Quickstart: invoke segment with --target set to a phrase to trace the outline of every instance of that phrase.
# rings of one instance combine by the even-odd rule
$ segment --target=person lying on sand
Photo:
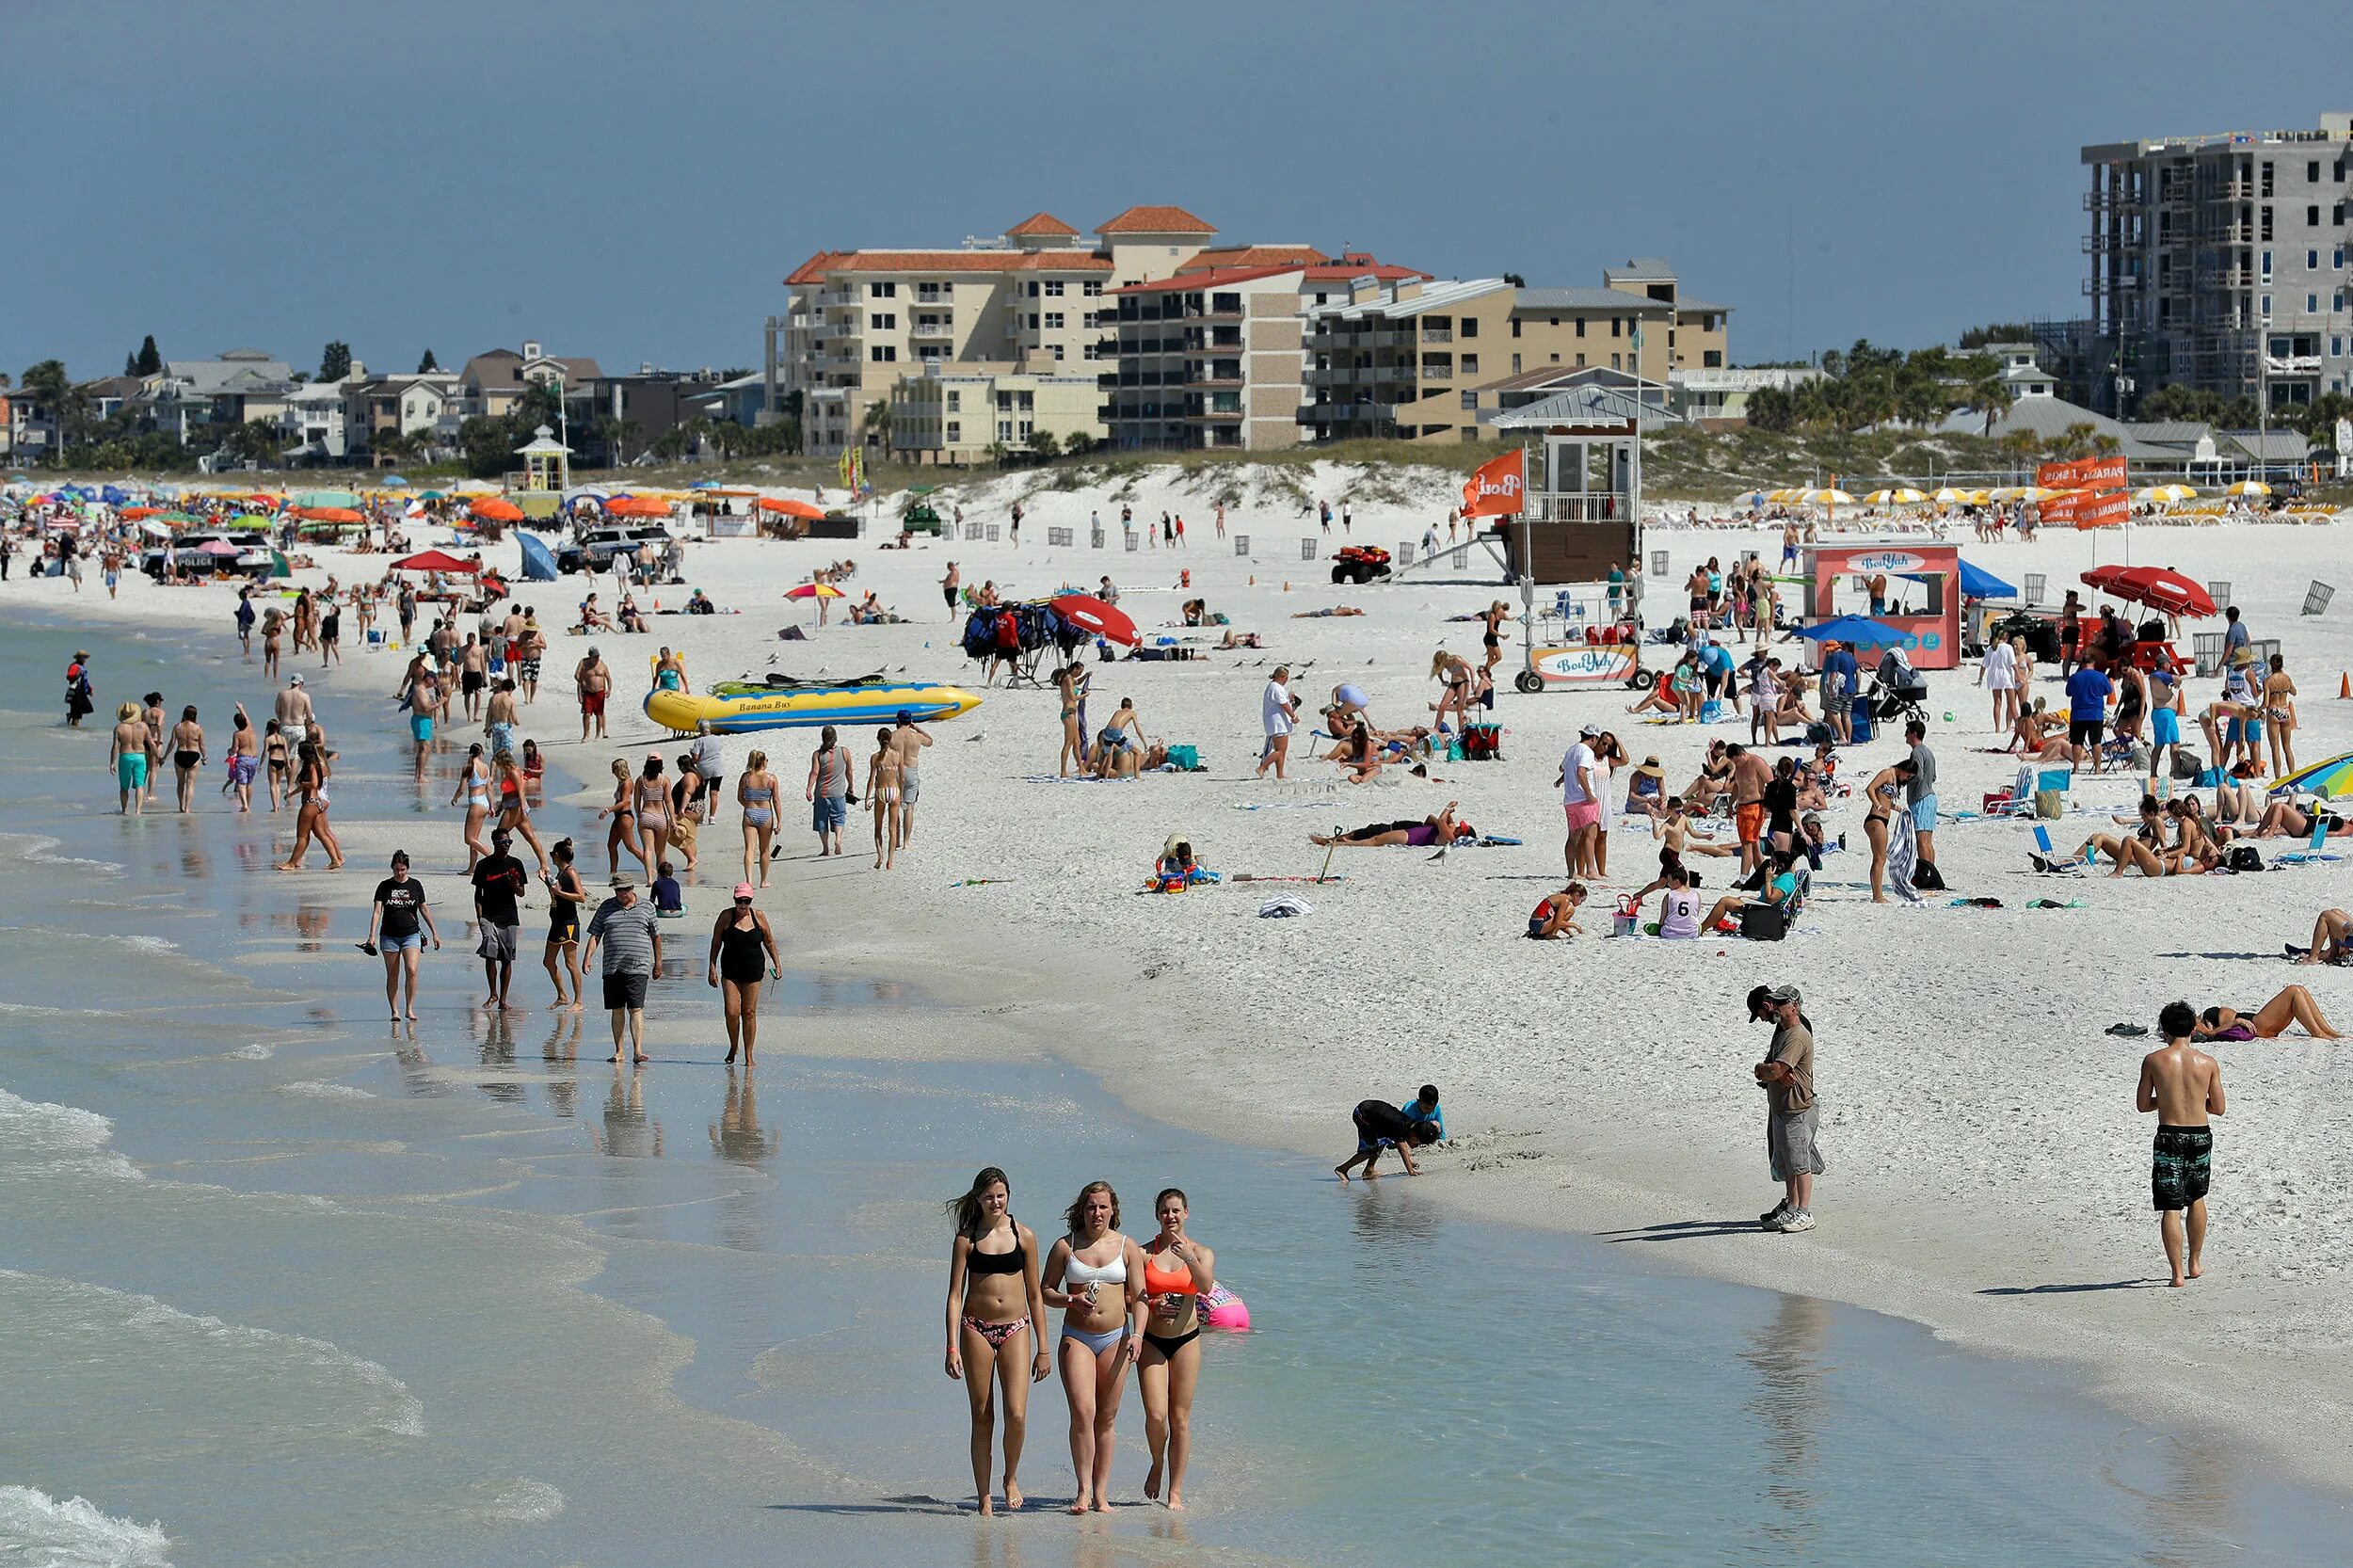
[[[2253,828],[2240,827],[2235,830],[2235,837],[2251,839],[2276,837],[2302,840],[2309,839],[2316,823],[2325,822],[2327,825],[2326,837],[2333,838],[2353,835],[2353,824],[2319,808],[2317,800],[2302,807],[2288,798],[2269,802]]]
[[[1247,649],[1258,649],[1264,647],[1260,633],[1255,632],[1238,632],[1229,626],[1219,643],[1215,647],[1220,650]]]
[[[1582,935],[1583,929],[1574,918],[1588,896],[1588,889],[1582,882],[1574,881],[1558,892],[1547,894],[1538,904],[1529,918],[1527,935],[1530,939],[1553,939]]]
[[[1366,613],[1362,608],[1351,606],[1339,606],[1305,612],[1294,613],[1290,618],[1317,618],[1363,616]]]
[[[1310,835],[1310,842],[1320,846],[1364,847],[1407,846],[1416,847],[1448,846],[1470,832],[1466,824],[1458,823],[1453,815],[1458,802],[1449,801],[1441,812],[1417,822],[1406,821],[1374,824],[1339,835]]]
[[[2278,1038],[2293,1024],[2315,1039],[2336,1039],[2344,1037],[2329,1024],[2311,993],[2302,984],[2290,984],[2251,1013],[2224,1006],[2207,1006],[2201,1014],[2191,1038],[2200,1042]]]

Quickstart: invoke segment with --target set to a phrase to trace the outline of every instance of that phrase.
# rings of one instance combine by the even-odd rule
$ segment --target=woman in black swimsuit
[[[1869,780],[1865,792],[1867,808],[1865,826],[1871,847],[1870,885],[1874,903],[1886,903],[1884,881],[1890,843],[1890,816],[1895,807],[1896,792],[1913,771],[1908,760],[1884,767]]]
[[[753,906],[754,889],[747,883],[735,886],[732,905],[719,916],[714,925],[709,958],[709,983],[722,991],[728,1049],[724,1062],[733,1064],[740,1047],[747,1071],[754,1064],[760,984],[772,972],[781,968],[769,920]]]
[[[980,1170],[967,1193],[948,1204],[956,1224],[946,1308],[946,1375],[966,1384],[970,1408],[970,1456],[979,1513],[993,1515],[990,1473],[998,1398],[1000,1392],[1006,1419],[1004,1496],[1008,1508],[1017,1512],[1025,1502],[1016,1478],[1025,1432],[1029,1385],[1048,1376],[1053,1364],[1036,1326],[1046,1320],[1038,1253],[1033,1232],[1009,1216],[1009,1180],[1000,1168]]]
[[[1491,675],[1501,660],[1499,632],[1499,625],[1508,613],[1508,605],[1497,600],[1481,616],[1484,626],[1482,644],[1485,650],[1484,669]]]
[[[543,960],[557,994],[552,1009],[580,1011],[583,1005],[582,970],[580,959],[580,913],[585,892],[573,867],[574,848],[571,839],[559,840],[552,848],[553,867],[542,879],[551,896],[551,921]],[[568,998],[566,977],[568,973],[570,984]]]

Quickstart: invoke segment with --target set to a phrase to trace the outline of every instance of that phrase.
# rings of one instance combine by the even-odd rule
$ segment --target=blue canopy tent
[[[1968,562],[1964,558],[1958,561],[1961,593],[1964,599],[1982,600],[2014,598],[2018,592],[2016,587]],[[1925,575],[1914,573],[1899,574],[1912,581],[1927,581]]]
[[[1899,646],[1905,642],[1907,634],[1898,629],[1881,621],[1865,616],[1845,616],[1798,629],[1796,635],[1817,642],[1833,640],[1860,647],[1879,648]]]
[[[546,543],[529,532],[519,530],[515,536],[520,547],[523,576],[526,581],[553,583],[559,579],[554,556]]]

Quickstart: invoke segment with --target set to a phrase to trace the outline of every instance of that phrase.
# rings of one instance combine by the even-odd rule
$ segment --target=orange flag
[[[1465,517],[1516,515],[1525,508],[1524,452],[1513,451],[1480,466],[1464,487],[1462,510]]]

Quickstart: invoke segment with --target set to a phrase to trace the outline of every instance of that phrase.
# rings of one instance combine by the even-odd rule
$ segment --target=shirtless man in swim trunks
[[[299,738],[312,717],[312,703],[304,687],[304,678],[298,673],[288,677],[288,684],[277,694],[274,703],[274,715],[280,720],[280,729]]]
[[[934,739],[914,721],[911,711],[900,710],[889,742],[898,758],[900,792],[898,840],[902,847],[912,843],[916,807],[920,795],[920,752],[934,744]]]
[[[1763,759],[1749,752],[1744,745],[1735,743],[1727,745],[1725,754],[1732,763],[1729,781],[1744,873],[1753,872],[1761,861],[1763,827],[1765,819],[1764,792],[1773,776]]]
[[[535,702],[541,668],[541,662],[547,648],[546,638],[536,620],[536,613],[526,607],[519,638],[519,659],[518,677],[522,701],[527,704]]]
[[[119,813],[143,815],[150,772],[148,753],[150,732],[137,705],[126,702],[119,709],[118,722],[113,728],[108,761],[118,779]]]
[[[589,741],[592,719],[597,739],[603,739],[606,733],[605,708],[612,682],[612,672],[602,660],[598,649],[592,647],[577,665],[574,676],[583,716],[582,743]]]
[[[2204,1273],[2201,1258],[2207,1224],[2206,1196],[2209,1185],[2212,1141],[2210,1118],[2226,1113],[2217,1061],[2191,1045],[2197,1016],[2185,1000],[2165,1005],[2157,1019],[2167,1044],[2142,1059],[2136,1097],[2137,1111],[2159,1115],[2153,1149],[2153,1203],[2160,1216],[2162,1242],[2171,1272],[2170,1285],[2177,1288]]]
[[[488,678],[488,651],[476,633],[469,633],[458,657],[460,687],[466,718],[471,722],[479,719]]]

